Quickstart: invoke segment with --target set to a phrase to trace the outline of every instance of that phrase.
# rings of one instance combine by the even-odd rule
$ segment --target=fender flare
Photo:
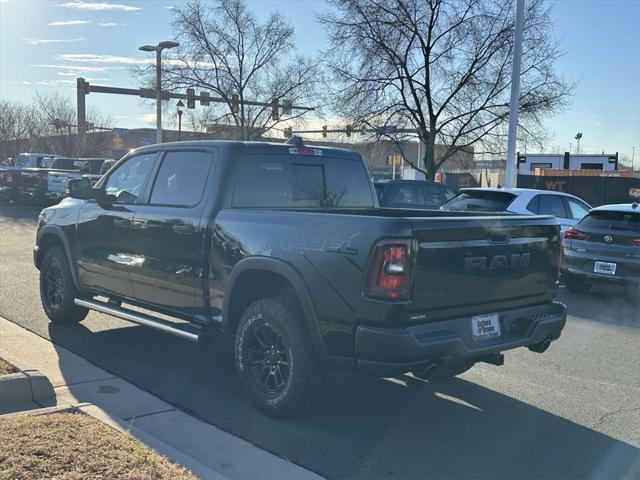
[[[36,246],[39,247],[44,236],[55,236],[62,244],[66,254],[67,259],[74,283],[77,289],[80,287],[77,270],[75,266],[74,257],[68,240],[62,228],[56,225],[45,225],[38,231],[36,239]],[[34,260],[35,265],[39,270],[41,260],[42,252],[38,251]]]
[[[249,270],[260,270],[278,274],[287,280],[292,286],[302,308],[315,350],[318,355],[323,355],[325,352],[324,343],[320,329],[317,314],[309,292],[300,274],[295,268],[285,261],[267,257],[248,257],[239,261],[233,268],[228,279],[224,295],[223,318],[223,329],[230,330],[229,326],[230,318],[229,310],[235,283],[242,273]]]

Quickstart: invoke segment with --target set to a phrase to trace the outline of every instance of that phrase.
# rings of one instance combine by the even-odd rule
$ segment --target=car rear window
[[[614,211],[600,210],[590,212],[579,224],[590,228],[594,228],[615,230],[640,231],[640,212],[630,212]]]
[[[516,196],[508,192],[486,191],[467,191],[450,200],[443,205],[443,209],[450,210],[459,210],[464,211],[471,210],[475,211],[502,212],[506,211],[509,205]]]
[[[371,208],[374,204],[367,172],[362,162],[357,159],[277,155],[256,155],[244,155],[237,164],[232,202],[232,207],[256,208]]]

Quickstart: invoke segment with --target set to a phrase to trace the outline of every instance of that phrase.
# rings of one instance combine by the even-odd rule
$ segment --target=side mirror
[[[79,199],[87,199],[96,198],[96,191],[92,188],[92,184],[89,179],[81,178],[76,179],[69,179],[67,186],[67,192],[69,197]]]

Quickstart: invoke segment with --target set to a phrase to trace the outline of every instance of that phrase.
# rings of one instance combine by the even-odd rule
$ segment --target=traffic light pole
[[[161,79],[161,56],[162,48],[156,48],[156,143],[162,143],[162,127],[161,104],[162,100]]]
[[[210,102],[231,105],[234,98],[218,97],[211,97],[208,92],[203,92],[199,95],[191,95],[160,90],[159,88],[153,89],[141,88],[137,89],[92,85],[83,78],[77,78],[77,107],[78,129],[79,142],[83,145],[86,134],[86,101],[85,96],[91,93],[99,93],[125,95],[135,96],[145,98],[155,98],[157,103],[157,140],[161,143],[161,101],[173,99],[200,101],[202,105],[208,105]],[[316,109],[314,107],[296,106],[285,100],[280,103],[255,101],[251,100],[243,100],[243,105],[264,106],[275,108],[281,108],[285,111],[291,110],[312,111]],[[157,71],[157,80],[159,74]]]

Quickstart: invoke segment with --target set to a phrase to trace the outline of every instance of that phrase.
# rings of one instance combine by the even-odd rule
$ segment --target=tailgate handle
[[[506,232],[493,232],[489,234],[488,238],[488,242],[492,244],[497,244],[508,243],[510,240],[510,234]]]

